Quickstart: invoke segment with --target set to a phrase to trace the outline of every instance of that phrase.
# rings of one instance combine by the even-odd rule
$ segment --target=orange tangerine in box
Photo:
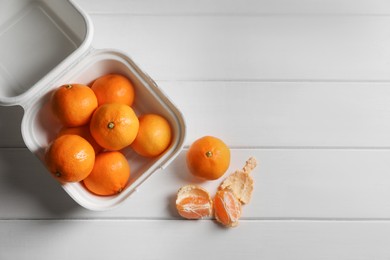
[[[90,133],[89,126],[90,125],[83,125],[85,126],[75,127],[62,127],[57,136],[57,137],[68,134],[74,134],[80,136],[86,140],[91,144],[95,151],[95,154],[99,153],[102,149],[102,148],[95,140]]]
[[[98,107],[92,117],[90,124],[90,132],[93,137],[100,146],[109,150],[119,150],[124,148],[132,143],[136,137],[139,127],[139,121],[133,109],[127,105],[116,103],[109,103]]]
[[[109,74],[103,76],[99,78],[94,81],[91,87],[97,97],[98,102],[99,106],[103,104],[110,103],[120,103],[132,106],[134,99],[135,93],[133,85],[131,81],[127,77],[117,74]]]
[[[47,168],[53,175],[57,179],[62,182],[77,182],[86,178],[91,172],[93,168],[95,160],[95,153],[93,147],[83,138],[77,135],[70,135],[63,135],[55,139],[47,148],[45,154],[45,160]]]
[[[89,121],[94,111],[98,105],[97,99],[94,93],[91,88],[85,85],[79,84],[67,84],[58,88],[53,94],[51,98],[51,104],[52,110],[55,115],[60,121],[64,126],[71,127],[86,125]]]
[[[88,177],[84,179],[83,183],[89,191],[98,195],[114,195],[120,193],[126,186],[128,182],[130,175],[130,167],[126,158],[121,152],[115,151],[109,151],[105,152],[99,153],[96,157],[95,163],[92,171]]]
[[[137,153],[143,156],[148,157],[153,157],[157,156],[161,154],[167,149],[171,142],[171,135],[172,137],[171,128],[169,122],[163,117],[159,115],[155,114],[146,114],[139,117],[139,130],[135,140],[134,141],[131,146]]]

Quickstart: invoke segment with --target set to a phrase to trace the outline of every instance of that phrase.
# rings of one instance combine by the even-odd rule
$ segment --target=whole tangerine
[[[121,152],[117,151],[109,151],[100,153],[96,156],[95,163],[92,171],[90,175],[82,181],[88,190],[95,194],[104,196],[113,195],[117,194],[123,191],[127,184],[130,176],[130,167],[128,162],[125,156]]]
[[[159,115],[155,114],[146,114],[139,117],[139,128],[138,133],[134,141],[131,146],[134,150],[134,151],[143,156],[148,157],[153,157],[157,156],[161,154],[167,149],[171,142],[171,128],[169,122],[163,117]]]
[[[52,110],[55,115],[60,121],[64,126],[71,127],[75,127],[84,125],[88,124],[89,121],[95,109],[97,108],[98,104],[97,98],[91,88],[85,85],[79,84],[66,84],[56,89],[51,98],[51,104]]]
[[[91,172],[93,168],[95,159],[95,153],[93,148],[87,140],[77,135],[68,135],[63,135],[55,139],[47,148],[45,154],[45,161],[48,169],[56,179],[62,182],[78,182],[86,178]]]
[[[127,77],[117,74],[107,74],[95,80],[92,85],[91,88],[94,92],[97,98],[99,106],[108,103],[120,103],[132,106],[134,99],[135,94],[134,87],[131,81]]]
[[[139,127],[139,121],[133,109],[127,105],[118,103],[109,103],[98,107],[93,114],[90,123],[90,132],[93,137],[100,146],[109,150],[119,150],[124,148],[132,143],[136,137]]]
[[[58,134],[57,133],[57,137],[68,134],[74,134],[80,136],[86,140],[91,144],[95,151],[95,154],[99,153],[102,149],[102,148],[95,140],[90,133],[89,126],[90,125],[83,125],[85,126],[75,127],[65,127],[61,128]]]
[[[220,139],[212,136],[205,136],[192,143],[192,144],[187,152],[186,159],[187,164],[188,168],[193,175],[207,180],[214,180],[219,178],[226,172],[229,167],[230,163],[230,150],[226,144]]]

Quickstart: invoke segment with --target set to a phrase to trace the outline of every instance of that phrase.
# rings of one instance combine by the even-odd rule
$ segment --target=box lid
[[[42,0],[38,1],[28,0],[13,1],[9,0],[0,2],[0,105],[24,105],[33,97],[39,93],[42,89],[52,78],[63,70],[89,49],[92,40],[93,26],[87,14],[71,1],[57,0]]]

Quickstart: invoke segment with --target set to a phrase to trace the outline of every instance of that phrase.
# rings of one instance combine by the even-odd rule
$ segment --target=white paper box
[[[162,115],[170,122],[173,132],[172,144],[162,156],[153,159],[145,158],[137,155],[130,147],[123,150],[131,166],[131,175],[129,185],[119,194],[115,196],[99,196],[89,193],[81,183],[71,183],[62,185],[66,192],[78,203],[84,207],[93,210],[106,210],[118,205],[126,199],[150,176],[157,170],[166,166],[176,157],[183,147],[186,130],[185,122],[181,113],[150,77],[146,74],[124,53],[114,50],[95,50],[90,45],[92,40],[93,28],[89,17],[71,1],[57,0],[27,1],[13,0],[0,2],[0,105],[20,105],[25,109],[21,129],[24,141],[29,150],[41,159],[43,163],[44,152],[49,143],[53,140],[61,126],[59,122],[52,113],[49,104],[50,97],[55,89],[64,84],[74,83],[89,84],[98,77],[110,73],[117,73],[127,76],[133,83],[135,87],[135,101],[133,107],[137,115],[148,113],[156,113]]]

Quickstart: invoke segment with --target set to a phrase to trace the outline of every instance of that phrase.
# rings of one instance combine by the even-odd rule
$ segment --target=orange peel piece
[[[238,170],[233,173],[226,178],[221,184],[218,189],[220,190],[229,189],[232,191],[239,201],[243,204],[247,204],[251,200],[253,189],[254,182],[252,177],[250,174],[253,169],[257,166],[257,162],[254,157],[250,157],[246,162],[246,163],[242,170]]]
[[[195,185],[187,185],[182,187],[178,191],[176,201],[176,208],[178,212],[183,218],[190,219],[199,219],[211,216],[213,212],[213,202],[209,194],[206,190],[199,186]]]

